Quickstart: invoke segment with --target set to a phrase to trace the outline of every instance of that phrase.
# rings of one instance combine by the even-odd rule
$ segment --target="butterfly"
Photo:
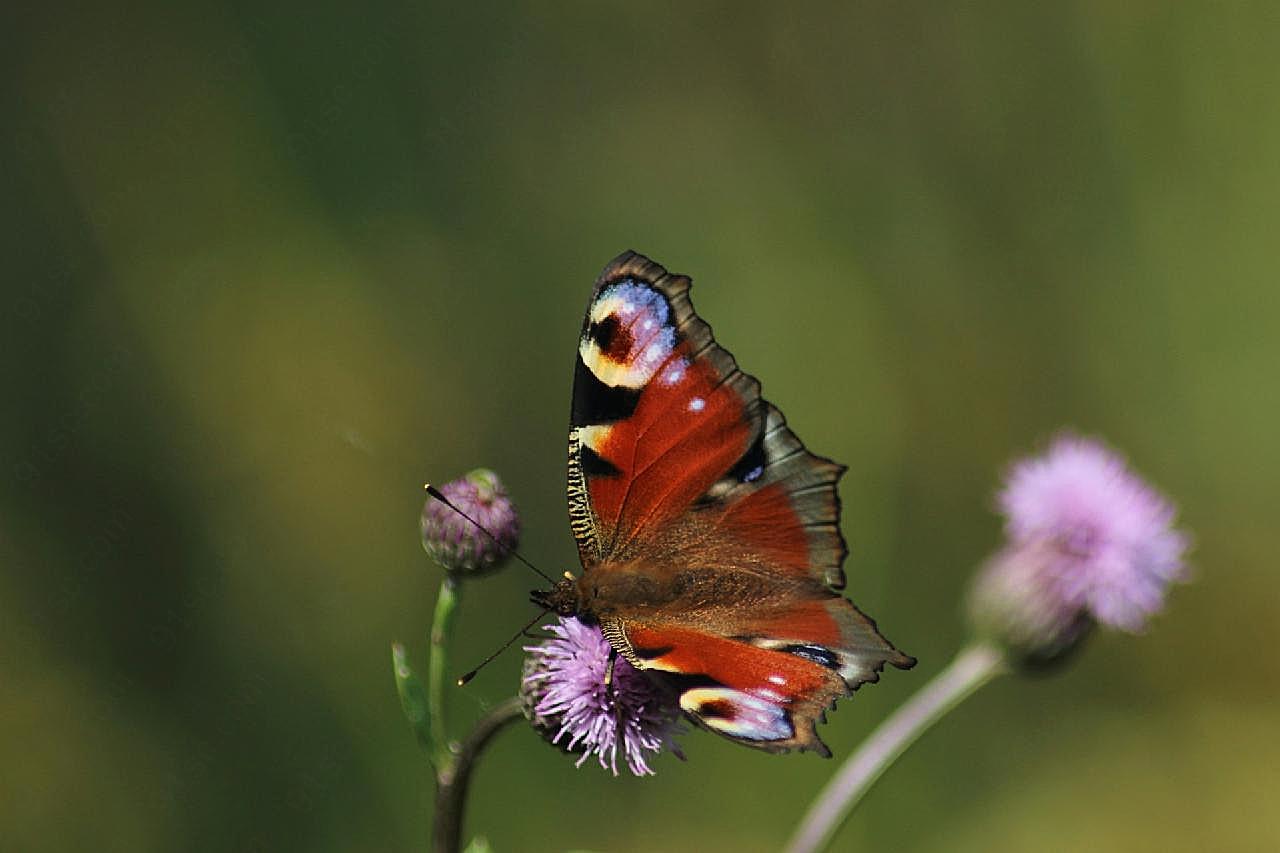
[[[846,467],[807,451],[776,407],[761,398],[759,381],[742,371],[689,302],[691,281],[632,251],[610,261],[596,281],[578,342],[569,433],[568,496],[570,522],[584,572],[530,595],[539,606],[598,625],[617,655],[672,689],[684,713],[697,724],[739,743],[774,752],[804,749],[831,756],[815,730],[828,709],[863,683],[877,681],[886,662],[904,670],[916,662],[886,641],[873,622],[838,592],[846,584],[841,566],[848,551],[839,527],[838,481]]]

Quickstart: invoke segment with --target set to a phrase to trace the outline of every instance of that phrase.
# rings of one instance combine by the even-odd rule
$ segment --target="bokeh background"
[[[823,734],[839,756],[950,658],[966,636],[957,608],[971,570],[999,541],[990,499],[1004,465],[1066,425],[1107,438],[1175,499],[1196,542],[1196,577],[1143,638],[1100,637],[1058,677],[997,682],[951,715],[894,768],[839,837],[840,850],[1259,850],[1280,848],[1280,591],[1273,526],[1280,501],[1280,304],[1274,268],[1280,210],[1280,21],[1275,4],[1097,3],[1050,4],[637,4],[383,5],[154,3],[6,12],[0,27],[3,291],[0,301],[0,846],[7,850],[419,850],[427,844],[431,775],[396,701],[388,647],[401,639],[421,661],[438,574],[417,542],[421,486],[487,464],[502,473],[525,516],[524,552],[552,572],[576,567],[563,499],[565,431],[575,337],[594,274],[629,247],[695,277],[695,304],[814,450],[851,464],[843,488],[851,594],[919,664],[844,702]],[[836,763],[761,754],[697,733],[647,781],[578,768],[523,727],[504,733],[478,772],[467,826],[502,850],[774,850]],[[528,619],[532,575],[518,567],[467,588],[454,661],[466,669]],[[515,688],[521,655],[511,651],[450,700],[457,729]]]

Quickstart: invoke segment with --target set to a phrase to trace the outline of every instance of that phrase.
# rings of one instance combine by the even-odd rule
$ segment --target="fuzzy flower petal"
[[[666,748],[682,758],[673,738],[681,733],[679,705],[623,658],[615,656],[598,627],[573,618],[560,618],[558,624],[545,626],[553,637],[536,646],[529,647],[521,689],[529,719],[544,738],[568,752],[579,754],[578,767],[594,754],[602,766],[617,775],[619,751],[631,772],[637,776],[652,775],[647,753],[656,754]],[[614,659],[611,683],[605,684],[610,657]]]
[[[517,545],[520,531],[520,520],[515,508],[498,476],[488,469],[476,469],[465,476],[439,487],[440,492],[456,507],[492,534],[492,538],[450,507],[432,497],[427,499],[421,515],[421,530],[423,547],[430,556],[450,573],[482,573],[500,566]]]

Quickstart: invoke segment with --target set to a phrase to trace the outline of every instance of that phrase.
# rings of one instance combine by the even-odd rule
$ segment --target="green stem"
[[[445,678],[448,642],[452,634],[453,616],[460,597],[460,586],[451,576],[447,575],[441,585],[431,628],[429,658],[427,674],[427,710],[429,721],[429,729],[431,760],[438,774],[452,772],[455,756],[453,745],[449,741],[445,724]]]
[[[789,853],[813,853],[826,849],[836,832],[852,813],[864,795],[887,769],[929,728],[970,695],[993,678],[1008,670],[1002,651],[989,644],[978,643],[961,650],[949,666],[922,688],[878,727],[846,761],[811,806],[786,848]]]
[[[492,709],[478,721],[475,727],[459,747],[448,768],[438,770],[434,820],[432,833],[434,853],[456,853],[460,847],[462,826],[470,777],[476,761],[490,740],[507,725],[524,717],[523,706],[519,697],[512,697]]]

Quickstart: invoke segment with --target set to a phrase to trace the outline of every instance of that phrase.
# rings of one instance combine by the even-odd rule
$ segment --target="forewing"
[[[630,251],[611,262],[599,276],[582,328],[576,362],[570,435],[569,496],[571,525],[585,566],[619,562],[662,546],[690,522],[705,534],[710,527],[726,541],[746,546],[776,571],[816,578],[837,589],[844,585],[841,563],[847,551],[838,526],[838,501],[834,487],[844,467],[807,451],[776,408],[761,399],[759,381],[739,369],[733,357],[715,342],[709,326],[696,315],[689,299],[690,281]]]

